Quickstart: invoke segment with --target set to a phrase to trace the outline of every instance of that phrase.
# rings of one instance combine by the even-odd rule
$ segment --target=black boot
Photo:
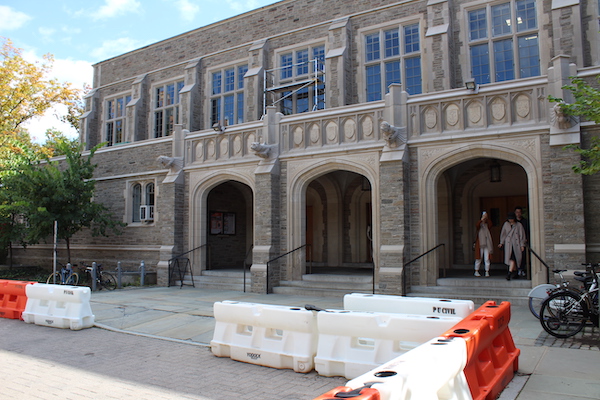
[[[506,277],[506,280],[510,281],[511,279],[511,275],[513,274],[509,271]]]

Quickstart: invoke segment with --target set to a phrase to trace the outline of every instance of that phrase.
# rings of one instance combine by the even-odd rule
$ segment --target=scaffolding
[[[265,115],[267,106],[274,106],[288,98],[292,97],[297,93],[305,88],[313,87],[312,93],[313,101],[312,111],[318,110],[319,100],[319,85],[324,84],[325,80],[325,66],[323,60],[315,59],[297,64],[293,64],[269,70],[265,70],[264,75],[263,108],[263,115]],[[293,73],[294,68],[301,68],[308,65],[308,73],[305,77],[304,73],[302,79],[294,80],[296,78]],[[283,72],[289,73],[290,70],[292,76],[283,78],[282,77]],[[288,92],[288,93],[278,98],[277,94]],[[324,109],[324,98],[321,102]]]

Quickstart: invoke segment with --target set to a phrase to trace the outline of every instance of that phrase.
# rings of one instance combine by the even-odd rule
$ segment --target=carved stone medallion
[[[223,138],[220,143],[220,157],[227,157],[229,154],[229,139],[227,138]]]
[[[326,134],[328,142],[333,142],[337,141],[338,135],[338,125],[334,122],[329,122],[326,127]]]
[[[367,138],[371,138],[373,136],[374,130],[373,119],[369,116],[366,117],[362,119],[362,133],[363,137]]]
[[[207,157],[213,159],[215,158],[216,154],[216,146],[215,141],[211,139],[211,140],[208,141],[207,146]]]
[[[299,126],[294,129],[294,130],[293,136],[294,144],[297,148],[303,144],[304,140],[304,132],[302,127]]]
[[[344,123],[344,133],[346,138],[350,140],[354,140],[356,133],[356,124],[354,120],[352,119],[347,119]]]
[[[469,104],[467,108],[467,112],[469,120],[472,124],[477,124],[481,121],[482,117],[482,107],[480,103],[475,101]]]
[[[530,102],[528,96],[522,94],[518,96],[517,97],[515,101],[515,107],[517,115],[521,118],[526,118],[529,116],[530,112],[530,107],[531,109]]]
[[[242,141],[240,137],[241,136],[235,136],[233,140],[233,149],[234,155],[238,155],[241,153],[242,147]]]
[[[451,126],[456,126],[459,121],[460,112],[460,108],[455,104],[450,104],[446,109],[446,119],[447,123]]]
[[[425,124],[428,129],[432,129],[436,127],[437,125],[437,114],[434,108],[428,107],[424,114],[424,118]]]
[[[203,142],[198,142],[195,148],[195,159],[198,161],[202,161],[204,157],[204,149]]]
[[[316,124],[312,124],[310,128],[310,136],[311,144],[318,144],[320,141],[320,130],[318,125]]]
[[[506,112],[506,106],[505,102],[501,99],[500,98],[496,98],[492,101],[491,106],[491,114],[494,121],[501,121],[505,118]]]

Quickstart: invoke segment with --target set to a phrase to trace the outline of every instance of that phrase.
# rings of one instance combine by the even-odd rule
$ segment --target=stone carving
[[[553,106],[552,112],[552,124],[556,127],[560,129],[569,129],[572,125],[570,117],[565,114],[562,105],[564,103],[558,103]]]
[[[268,159],[272,148],[273,146],[265,144],[263,144],[259,142],[253,142],[250,147],[253,152],[254,150],[255,155],[264,159]]]
[[[171,172],[176,172],[180,171],[183,167],[183,159],[180,157],[159,156],[158,158],[157,156],[157,162],[161,165],[166,168],[170,168]]]
[[[402,128],[393,126],[386,121],[381,121],[380,128],[383,134],[383,137],[389,147],[396,147],[402,144],[405,144],[407,140],[406,135],[406,128]]]

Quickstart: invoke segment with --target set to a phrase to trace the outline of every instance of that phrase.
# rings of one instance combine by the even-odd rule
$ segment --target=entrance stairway
[[[456,299],[472,300],[476,305],[480,305],[490,300],[498,302],[509,301],[513,305],[528,305],[528,294],[531,288],[531,280],[519,279],[507,281],[504,276],[496,277],[470,277],[443,278],[437,279],[437,286],[412,286],[411,291],[407,295],[413,297],[426,297]]]
[[[273,287],[273,293],[291,295],[299,295],[321,297],[342,297],[348,293],[373,293],[373,281],[372,274],[367,275],[361,274],[320,274],[307,274],[302,276],[302,280],[298,281],[281,281],[279,286]]]
[[[194,282],[196,287],[201,288],[217,289],[218,290],[244,291],[244,274],[242,269],[215,269],[213,270],[204,270],[200,276],[194,276]],[[251,283],[251,277],[249,272],[246,273],[246,291],[250,291]]]

